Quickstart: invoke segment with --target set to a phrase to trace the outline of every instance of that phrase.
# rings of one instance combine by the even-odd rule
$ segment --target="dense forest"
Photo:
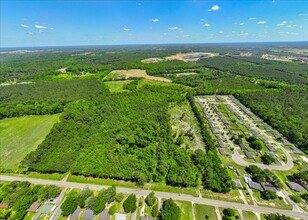
[[[207,160],[199,165],[210,164],[213,170],[202,171],[204,181],[211,181],[211,176],[216,173],[222,173],[223,168],[216,170],[217,164],[221,163],[215,151],[208,151],[209,156],[203,155],[184,150],[174,143],[171,132],[168,108],[170,102],[183,102],[185,98],[185,87],[171,84],[162,86],[152,85],[145,86],[135,92],[113,94],[106,90],[88,100],[78,100],[68,105],[61,119],[61,123],[55,125],[51,132],[37,150],[26,157],[22,164],[30,170],[42,172],[66,172],[70,170],[73,174],[135,181],[141,184],[151,181],[159,182],[164,180],[168,184],[176,186],[196,186],[201,174],[197,162],[192,158]],[[204,186],[220,192],[230,191],[230,185],[215,188],[215,184],[205,184]],[[221,181],[221,185],[225,184],[219,177],[216,181]]]

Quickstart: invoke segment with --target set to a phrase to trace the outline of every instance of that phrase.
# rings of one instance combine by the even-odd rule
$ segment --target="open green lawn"
[[[209,206],[200,204],[194,204],[194,209],[195,219],[198,220],[204,220],[206,215],[207,217],[208,215],[208,219],[211,220],[217,220],[217,216],[215,212],[215,208],[213,206]]]
[[[258,220],[257,216],[252,212],[248,211],[242,211],[244,219],[245,220]]]
[[[193,216],[193,210],[192,203],[188,201],[175,201],[178,206],[180,207],[181,211],[181,220],[185,220],[194,219]]]
[[[110,92],[119,92],[130,91],[128,90],[123,89],[123,86],[131,82],[133,80],[125,80],[121,81],[112,81],[104,82],[104,83],[108,88]]]
[[[9,169],[17,169],[22,159],[30,152],[36,149],[37,146],[44,140],[46,136],[50,131],[52,127],[55,123],[59,121],[60,114],[54,114],[56,115],[32,116],[28,116],[13,118],[9,118],[0,120],[0,158],[1,156],[0,164],[0,168]]]

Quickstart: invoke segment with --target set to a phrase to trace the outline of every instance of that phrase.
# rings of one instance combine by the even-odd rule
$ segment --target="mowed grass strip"
[[[13,118],[9,118],[0,120],[0,159],[0,168],[5,169],[18,169],[19,164],[26,155],[37,148],[37,147],[45,138],[50,131],[52,127],[55,123],[59,121],[60,114],[53,114],[55,115],[32,116],[28,116]]]
[[[191,202],[187,201],[175,201],[176,204],[180,207],[181,211],[181,220],[183,220],[194,219],[193,214],[193,207]]]
[[[194,204],[194,208],[195,218],[197,220],[201,220],[206,219],[206,216],[208,216],[208,219],[211,220],[217,220],[217,216],[215,211],[215,207],[206,205],[198,204]]]

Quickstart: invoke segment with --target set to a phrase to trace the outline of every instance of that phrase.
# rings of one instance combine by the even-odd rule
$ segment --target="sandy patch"
[[[186,73],[179,73],[175,74],[178,76],[182,76],[195,75],[199,73],[194,72],[188,72]]]
[[[181,53],[167,57],[164,58],[167,60],[180,60],[186,62],[193,62],[198,60],[201,59],[217,56],[218,54],[211,53],[205,52],[199,52],[195,53]]]
[[[158,81],[169,82],[173,82],[169,79],[165,79],[167,78],[161,77],[149,76],[146,72],[145,70],[137,69],[131,69],[129,70],[115,70],[111,72],[111,73],[119,75],[120,77],[125,79],[134,78],[144,78],[150,80]]]

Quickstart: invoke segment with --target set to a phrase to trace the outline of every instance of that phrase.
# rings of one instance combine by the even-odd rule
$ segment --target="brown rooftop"
[[[41,205],[40,202],[37,201],[33,203],[32,204],[27,210],[29,212],[36,212],[37,210],[40,206]]]
[[[7,209],[8,208],[8,204],[0,203],[0,209]]]

